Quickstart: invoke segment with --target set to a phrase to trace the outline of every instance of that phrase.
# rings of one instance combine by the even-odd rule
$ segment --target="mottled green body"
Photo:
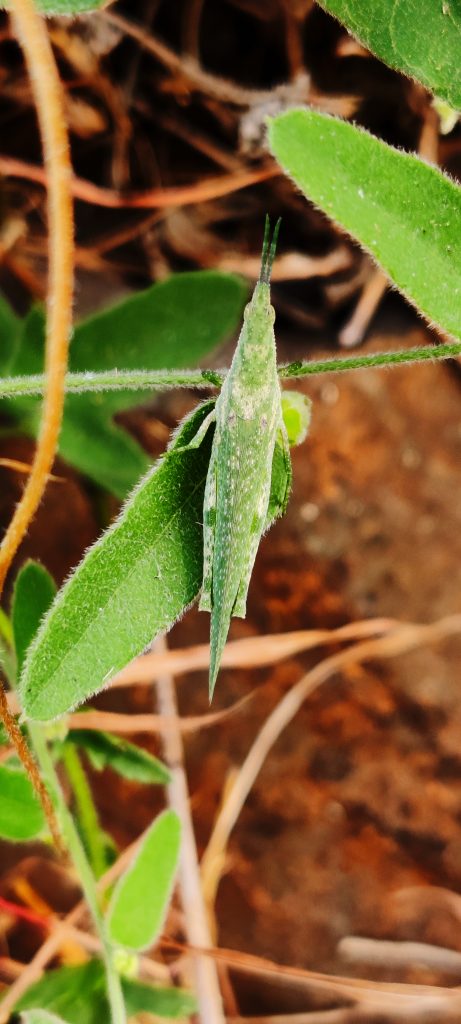
[[[286,436],[281,407],[281,393],[277,373],[274,328],[275,313],[270,303],[270,287],[266,281],[259,281],[244,314],[244,322],[232,364],[214,410],[216,427],[206,485],[204,508],[204,576],[199,609],[211,611],[210,694],[212,694],[232,615],[245,617],[247,591],[259,543],[267,524],[273,456],[277,435]]]

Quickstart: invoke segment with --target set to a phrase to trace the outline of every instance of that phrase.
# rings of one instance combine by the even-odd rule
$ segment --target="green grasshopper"
[[[244,310],[244,321],[231,366],[214,407],[204,420],[190,446],[198,447],[211,423],[216,423],[204,495],[204,567],[199,609],[211,612],[209,690],[212,697],[232,616],[245,617],[247,594],[255,558],[262,535],[274,519],[285,510],[291,482],[291,463],[288,438],[282,411],[282,395],[277,372],[274,327],[275,313],[270,301],[270,275],[275,254],[280,221],[276,225],[270,242],[270,222],[266,217],[260,275],[251,300]],[[306,408],[308,400],[296,395],[304,405],[304,420],[307,429]]]

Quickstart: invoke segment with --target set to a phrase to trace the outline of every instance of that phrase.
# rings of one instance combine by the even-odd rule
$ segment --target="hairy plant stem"
[[[87,393],[122,390],[162,390],[178,387],[208,389],[219,388],[225,379],[226,371],[202,370],[109,370],[94,372],[86,371],[67,374],[65,383],[66,393]],[[436,362],[461,356],[461,342],[452,342],[437,346],[431,345],[414,348],[346,357],[330,358],[305,362],[298,361],[278,367],[281,379],[299,379],[305,377],[363,369],[400,366],[426,362]],[[10,398],[43,394],[45,385],[44,375],[36,375],[0,378],[0,398]]]
[[[380,352],[364,355],[316,360],[309,362],[295,362],[279,368],[280,378],[298,378],[328,373],[334,373],[360,369],[398,366],[408,364],[439,361],[461,356],[461,342],[450,342],[437,345],[431,345],[387,352]]]
[[[120,978],[113,962],[112,948],[107,938],[104,919],[99,905],[95,879],[71,814],[68,809],[48,746],[42,726],[28,722],[28,728],[30,737],[41,772],[42,776],[46,783],[55,807],[63,838],[77,873],[84,897],[91,913],[96,931],[101,943],[106,976],[108,998],[111,1011],[111,1024],[126,1024],[126,1012]]]

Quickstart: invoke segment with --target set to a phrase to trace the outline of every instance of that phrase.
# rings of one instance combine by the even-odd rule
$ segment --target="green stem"
[[[99,879],[106,869],[106,864],[104,847],[101,841],[101,830],[89,783],[76,747],[72,742],[68,741],[63,744],[62,758],[73,793],[75,804],[75,812],[94,875]]]
[[[157,371],[135,370],[110,370],[101,372],[80,372],[66,374],[66,393],[88,393],[105,391],[166,389],[175,387],[208,388],[219,387],[222,383],[224,374],[205,370],[171,370]],[[44,375],[36,374],[0,379],[0,398],[12,398],[33,395],[43,395],[45,380]]]
[[[94,877],[79,835],[66,803],[42,727],[29,722],[28,727],[31,740],[43,777],[54,803],[62,834],[78,875],[84,896],[92,916],[94,925],[102,945],[102,953],[106,974],[108,998],[111,1010],[112,1024],[126,1024],[127,1019],[120,978],[113,964],[112,949],[107,938],[104,919],[100,909]]]
[[[391,367],[405,364],[420,363],[427,361],[437,361],[444,360],[461,355],[461,342],[452,342],[436,346],[432,345],[388,352],[381,352],[363,355],[315,360],[308,362],[295,362],[279,368],[279,374],[281,378],[297,378],[314,375],[385,366]]]
[[[66,378],[66,393],[86,393],[123,390],[162,390],[178,387],[200,388],[207,389],[221,387],[226,371],[196,370],[111,370],[99,372],[81,372],[69,373]],[[299,361],[279,367],[279,374],[282,379],[303,377],[361,369],[445,360],[461,355],[461,342],[447,343],[373,354],[315,360],[304,362]],[[44,394],[44,376],[39,374],[0,379],[0,399]]]

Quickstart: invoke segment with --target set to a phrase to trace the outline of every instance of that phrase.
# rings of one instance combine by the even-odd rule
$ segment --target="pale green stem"
[[[86,393],[125,390],[161,390],[178,387],[201,388],[205,389],[221,387],[226,371],[200,370],[153,370],[111,370],[111,371],[71,373],[66,376],[66,393]],[[279,374],[282,379],[291,379],[361,369],[447,360],[461,355],[461,341],[400,350],[303,362],[299,361],[279,367]],[[11,398],[43,394],[44,386],[43,374],[0,379],[0,398]]]
[[[97,879],[102,876],[107,866],[105,856],[103,839],[96,809],[88,780],[75,745],[69,740],[63,744],[62,757],[68,779],[72,788],[75,804],[75,813],[86,848],[93,872]]]
[[[309,362],[295,362],[278,368],[280,378],[299,378],[307,376],[386,366],[390,367],[407,364],[444,360],[461,355],[461,342],[454,342],[438,345],[431,345],[394,351],[319,360],[313,360]]]
[[[67,393],[88,393],[105,391],[166,389],[175,387],[212,388],[221,386],[225,373],[203,370],[166,370],[162,371],[130,370],[107,370],[109,371],[72,373],[67,374],[65,386]],[[43,394],[45,379],[43,375],[37,374],[0,379],[0,398],[11,398]]]
[[[79,835],[66,803],[44,733],[42,726],[28,722],[28,728],[30,737],[43,779],[46,784],[52,798],[64,840],[75,867],[84,896],[92,916],[95,928],[101,943],[106,975],[108,998],[111,1010],[111,1024],[126,1024],[127,1018],[120,978],[114,966],[111,946],[107,938],[104,920],[100,909],[94,877]]]

